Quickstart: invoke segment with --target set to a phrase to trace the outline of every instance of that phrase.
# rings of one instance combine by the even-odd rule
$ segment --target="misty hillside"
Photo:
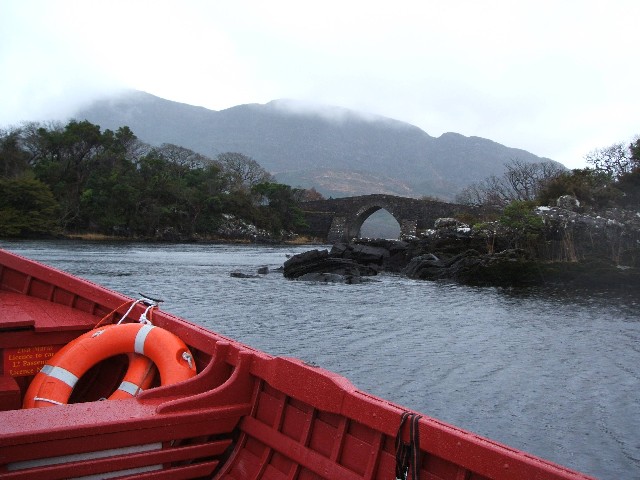
[[[136,91],[96,102],[74,116],[78,119],[86,119],[105,128],[115,129],[126,124],[143,141],[155,145],[172,142],[211,157],[224,152],[240,152],[253,158],[279,181],[296,187],[315,188],[326,196],[343,196],[378,193],[417,197],[431,195],[450,200],[464,186],[502,172],[504,164],[514,159],[529,162],[548,160],[519,149],[506,147],[490,140],[448,133],[436,138],[409,124],[379,116],[365,115],[338,107],[311,106],[291,100],[277,100],[264,105],[257,104],[241,105],[220,111],[216,111],[165,100],[146,93]]]

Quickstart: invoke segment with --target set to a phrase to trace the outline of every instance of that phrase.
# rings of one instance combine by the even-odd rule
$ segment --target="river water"
[[[2,247],[67,271],[137,298],[139,291],[165,300],[161,308],[269,353],[297,357],[346,376],[357,387],[433,417],[603,479],[640,479],[640,295],[607,293],[480,288],[413,280],[394,275],[380,275],[374,281],[355,285],[306,283],[286,280],[277,270],[290,255],[321,246],[161,245],[111,243],[29,241],[1,243]],[[258,278],[236,278],[229,275],[233,270],[253,275],[264,264],[271,272]]]

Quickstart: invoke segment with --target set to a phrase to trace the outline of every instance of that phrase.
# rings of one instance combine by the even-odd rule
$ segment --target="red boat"
[[[341,376],[292,358],[274,357],[160,310],[156,300],[145,298],[135,300],[92,283],[0,249],[0,479],[130,478],[135,479],[343,479],[347,480],[408,478],[437,480],[524,479],[584,479],[590,477],[466,431],[360,391]]]

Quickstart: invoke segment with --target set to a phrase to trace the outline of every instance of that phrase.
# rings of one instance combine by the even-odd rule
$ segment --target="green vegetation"
[[[155,147],[140,142],[128,127],[103,131],[91,122],[74,120],[65,125],[30,123],[0,132],[0,237],[16,237],[54,235],[90,234],[134,238],[166,238],[169,231],[174,238],[185,239],[214,237],[227,213],[270,232],[277,237],[285,231],[293,231],[304,224],[298,204],[307,192],[274,182],[271,175],[249,157],[239,153],[229,152],[212,159],[176,145],[168,144]]]
[[[58,205],[50,190],[41,181],[31,178],[22,178],[13,180],[0,179],[0,237],[7,237],[26,235],[36,235],[56,231],[55,217],[58,209]]]
[[[505,237],[509,243],[511,248],[518,248],[526,250],[532,250],[538,241],[543,229],[544,224],[540,216],[536,215],[533,211],[535,203],[531,201],[514,201],[505,207],[502,214],[498,220],[499,224],[506,229]]]

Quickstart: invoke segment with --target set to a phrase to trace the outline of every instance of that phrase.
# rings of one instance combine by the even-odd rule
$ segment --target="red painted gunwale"
[[[10,376],[5,360],[0,368],[0,479],[126,478],[137,479],[178,479],[182,478],[245,479],[395,479],[395,437],[405,408],[356,389],[349,381],[338,375],[291,358],[274,357],[160,310],[153,317],[155,325],[171,331],[182,339],[194,354],[199,375],[182,383],[150,389],[131,399],[80,403],[36,409],[19,409],[31,376]],[[120,306],[116,319],[127,309],[121,306],[132,299],[95,284],[0,249],[0,355],[6,360],[7,352],[23,347],[63,345],[90,329],[107,314]],[[483,480],[488,479],[586,479],[590,477],[423,415],[419,421],[420,453],[419,479]],[[138,305],[131,314],[137,319],[145,307]],[[409,442],[409,428],[402,431],[402,441]]]

